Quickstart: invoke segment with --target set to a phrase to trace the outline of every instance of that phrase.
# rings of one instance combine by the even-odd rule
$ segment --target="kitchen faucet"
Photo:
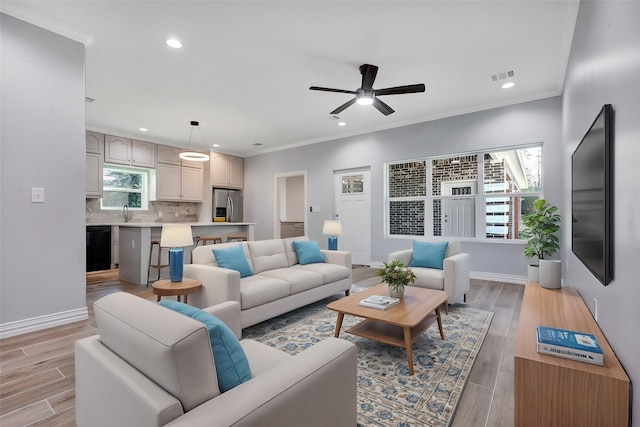
[[[124,203],[122,211],[124,214],[125,223],[126,221],[127,223],[129,219],[128,206],[129,205],[125,204]]]

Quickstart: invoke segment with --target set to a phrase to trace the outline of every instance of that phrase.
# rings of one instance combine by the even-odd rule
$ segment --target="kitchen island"
[[[119,228],[119,279],[145,286],[149,283],[148,270],[150,251],[150,241],[155,240],[160,241],[163,223],[153,222],[149,223],[121,223],[117,224]],[[178,223],[192,226],[193,237],[204,235],[218,235],[222,237],[224,242],[227,234],[235,232],[245,232],[248,240],[254,240],[254,223],[245,223],[212,222],[204,223]],[[190,263],[192,246],[184,248],[184,263]],[[163,251],[162,258],[162,264],[168,264],[168,251]],[[166,267],[161,278],[167,278],[170,270]],[[157,260],[157,245],[153,254],[153,259]],[[159,279],[152,275],[153,280]]]

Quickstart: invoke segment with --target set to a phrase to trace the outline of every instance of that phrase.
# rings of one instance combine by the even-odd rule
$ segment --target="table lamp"
[[[325,220],[323,228],[323,234],[329,235],[328,240],[328,250],[337,250],[338,246],[338,240],[337,236],[342,234],[342,229],[340,220]]]
[[[169,260],[170,276],[171,282],[181,282],[183,277],[183,247],[193,245],[193,239],[191,225],[175,224],[166,224],[162,226],[162,230],[160,246],[163,247],[169,247]]]

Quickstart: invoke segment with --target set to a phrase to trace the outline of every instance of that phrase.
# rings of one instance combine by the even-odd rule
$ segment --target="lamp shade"
[[[323,234],[328,235],[341,235],[342,233],[342,229],[340,220],[325,220],[323,228]]]
[[[162,226],[162,230],[160,246],[169,248],[191,246],[193,242],[192,230],[190,225],[178,224],[166,224]]]

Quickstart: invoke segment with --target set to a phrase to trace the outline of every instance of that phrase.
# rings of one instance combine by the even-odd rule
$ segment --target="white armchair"
[[[416,276],[414,286],[445,291],[449,296],[448,303],[452,303],[462,299],[466,302],[466,294],[469,289],[470,274],[469,261],[469,254],[460,252],[459,240],[453,239],[449,241],[443,264],[443,270],[433,268],[411,267]],[[388,262],[397,259],[409,267],[413,253],[413,249],[409,249],[390,253],[388,256]],[[446,309],[448,313],[448,305]]]

